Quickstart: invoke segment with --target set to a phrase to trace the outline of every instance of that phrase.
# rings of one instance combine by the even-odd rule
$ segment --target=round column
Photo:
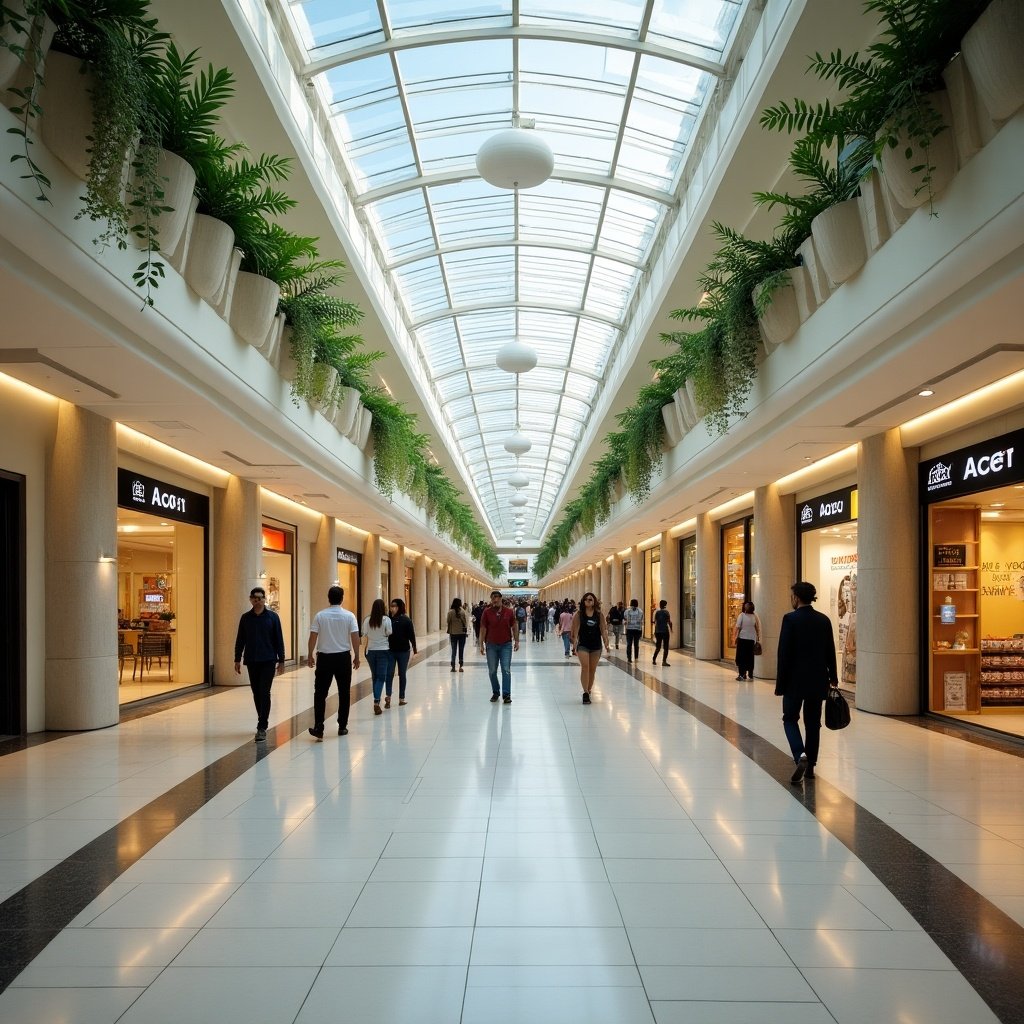
[[[435,633],[439,628],[439,609],[440,597],[439,574],[439,564],[433,560],[428,567],[427,592],[427,620],[426,633]]]
[[[327,593],[329,588],[338,582],[336,530],[336,519],[332,516],[322,515],[316,540],[311,549],[310,584],[310,618],[318,611],[328,605]],[[301,657],[305,652],[305,645],[308,634],[308,623],[300,623],[295,654]]]
[[[56,434],[47,464],[45,491],[46,527],[45,555],[47,607],[45,679],[45,727],[49,730],[88,730],[115,725],[119,720],[117,637],[117,526],[116,515],[117,465],[116,430],[114,422],[61,400],[58,410]]]
[[[778,641],[783,614],[791,610],[790,587],[795,580],[796,540],[795,500],[792,494],[780,495],[775,484],[755,489],[754,506],[754,541],[751,572],[751,593],[761,625],[763,655],[755,660],[755,673],[758,678],[774,679],[776,674]]]
[[[705,512],[697,516],[696,533],[696,623],[695,656],[701,660],[717,660],[721,658],[721,608],[719,599],[721,582],[721,564],[719,556],[719,529],[717,523],[711,520]]]
[[[420,555],[416,557],[413,569],[413,606],[411,614],[415,631],[418,636],[423,636],[428,632],[427,623],[428,590],[426,556]]]
[[[381,553],[380,536],[372,533],[367,535],[364,545],[362,571],[360,575],[361,607],[364,616],[369,616],[373,602],[381,596],[381,575],[380,571]]]
[[[660,547],[661,597],[668,602],[668,609],[672,617],[673,629],[670,638],[670,647],[677,648],[681,646],[682,620],[679,554],[679,545],[677,540],[670,537],[666,530],[661,536]]]

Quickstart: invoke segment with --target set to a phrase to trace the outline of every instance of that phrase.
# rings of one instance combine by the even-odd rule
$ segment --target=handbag
[[[851,723],[851,712],[847,701],[837,686],[830,686],[825,701],[824,715],[826,728],[834,731],[846,728]]]
[[[755,641],[753,647],[753,654],[756,656],[761,656],[763,652],[762,645],[759,641]]]

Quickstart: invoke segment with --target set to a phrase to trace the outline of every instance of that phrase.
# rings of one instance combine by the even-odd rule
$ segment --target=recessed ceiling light
[[[1005,506],[1005,502],[994,502],[989,506],[992,508],[1001,508]]]
[[[925,388],[918,392],[919,397],[929,397],[934,395],[934,391],[930,389]]]

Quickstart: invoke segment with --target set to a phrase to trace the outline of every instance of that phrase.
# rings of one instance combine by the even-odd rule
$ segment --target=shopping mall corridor
[[[772,684],[735,682],[733,670],[674,653],[669,667],[653,666],[646,645],[638,667],[626,666],[624,647],[599,667],[593,704],[582,706],[577,667],[554,637],[523,645],[513,661],[512,704],[493,704],[482,658],[468,652],[465,673],[450,673],[446,638],[434,635],[410,670],[409,703],[374,717],[363,667],[346,737],[329,721],[324,742],[311,739],[312,672],[297,668],[277,680],[267,749],[255,745],[249,688],[223,690],[102,731],[67,736],[0,756],[0,1022],[284,1024],[341,1020],[367,1024],[826,1024],[953,1024],[1024,1021],[1024,760],[1009,748],[861,712],[843,733],[824,733],[817,779],[794,787]]]

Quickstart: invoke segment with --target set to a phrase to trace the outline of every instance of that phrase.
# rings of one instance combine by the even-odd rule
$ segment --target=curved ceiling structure
[[[511,537],[515,529],[509,477],[519,469],[529,478],[526,533],[535,543],[549,524],[600,389],[676,196],[688,145],[730,56],[748,0],[481,0],[472,4],[446,4],[431,0],[278,0],[291,32],[297,67],[328,115],[346,165],[341,170],[404,305],[407,321],[478,503],[497,542]],[[543,135],[554,153],[555,171],[547,182],[530,190],[502,191],[479,178],[474,159],[483,141],[521,121]],[[501,346],[517,339],[538,351],[538,366],[517,378],[499,369],[494,359]],[[533,446],[524,456],[509,455],[502,443],[518,424]]]

